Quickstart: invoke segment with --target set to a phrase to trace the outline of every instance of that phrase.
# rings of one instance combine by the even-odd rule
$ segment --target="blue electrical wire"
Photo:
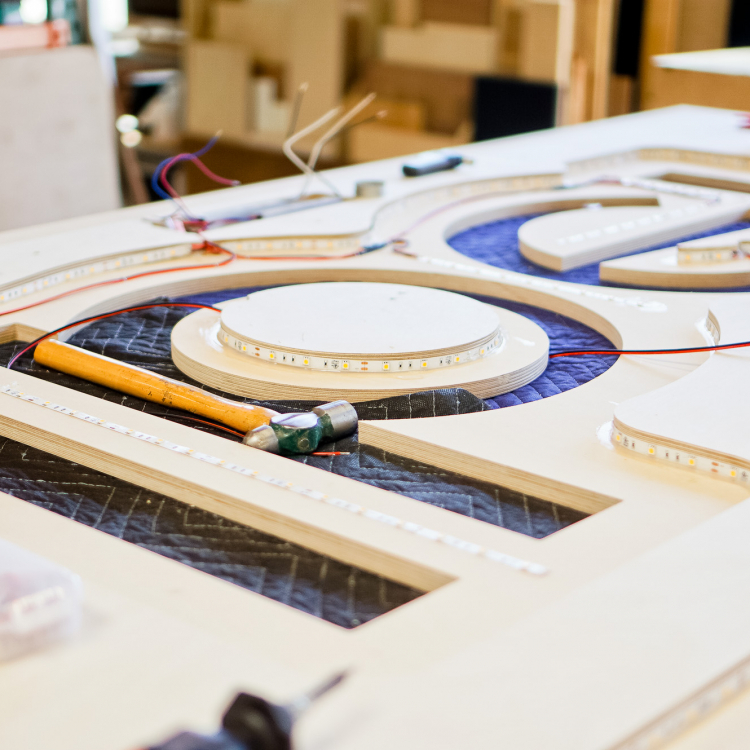
[[[163,170],[169,162],[173,161],[176,157],[168,157],[159,164],[154,171],[151,180],[151,186],[155,193],[165,200],[174,200],[159,184]],[[184,154],[177,158],[177,162],[195,158],[199,158],[211,149],[215,145],[219,138],[219,133],[209,140],[207,144],[197,151],[191,154]]]

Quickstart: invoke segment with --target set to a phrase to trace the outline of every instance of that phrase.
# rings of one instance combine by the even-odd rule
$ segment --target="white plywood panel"
[[[105,78],[94,49],[85,45],[51,50],[28,51],[0,56],[0,97],[3,113],[0,123],[0,161],[2,165],[0,184],[0,231],[114,209],[120,205],[112,90]]]
[[[98,533],[77,526],[48,549],[58,561],[82,566],[97,591],[107,573],[134,603],[123,604],[124,649],[133,654],[148,623],[174,617],[176,644],[191,627],[239,649],[250,661],[221,650],[209,673],[217,690],[236,680],[236,663],[258,675],[249,686],[274,697],[344,661],[357,667],[352,679],[298,727],[300,747],[440,746],[461,743],[477,746],[612,748],[637,737],[748,658],[744,604],[748,486],[613,449],[607,438],[613,414],[638,399],[687,384],[720,358],[695,354],[670,357],[622,357],[607,373],[569,392],[509,409],[452,417],[361,424],[362,441],[594,514],[542,541],[214,437],[14,371],[4,375],[42,403],[0,393],[0,432],[41,448],[140,483],[382,574],[431,590],[430,594],[339,639],[329,628],[245,593],[218,595],[225,585],[188,569],[164,578],[164,559],[153,565],[154,582],[139,593],[110,551],[84,540]],[[654,199],[655,193],[596,185],[554,192],[568,161],[578,161],[572,180],[612,173],[649,176],[664,166],[700,162],[704,170],[747,170],[746,135],[732,113],[682,108],[465,147],[474,164],[414,181],[401,178],[399,160],[335,170],[329,178],[349,196],[360,178],[386,181],[383,199],[349,201],[293,216],[232,227],[227,237],[301,241],[327,235],[405,234],[414,258],[384,251],[326,261],[241,260],[220,268],[134,279],[4,317],[9,331],[43,330],[86,313],[157,296],[242,286],[340,280],[409,283],[510,299],[572,316],[628,347],[699,346],[707,341],[706,316],[711,308],[711,330],[726,340],[743,333],[748,295],[727,295],[723,311],[715,296],[577,285],[505,271],[462,257],[445,240],[472,225],[534,210],[576,208],[587,202]],[[23,726],[33,727],[33,748],[54,744],[81,701],[100,698],[91,688],[111,639],[79,667],[91,678],[82,684],[72,677],[78,650],[13,665],[0,691],[38,683],[43,667],[54,691],[60,721],[50,722],[39,701],[19,700],[14,712],[12,746]],[[174,673],[150,667],[153,689],[166,695],[174,677],[180,680],[179,700],[129,712],[126,733],[116,721],[83,736],[70,730],[79,750],[97,750],[126,738],[144,746],[189,720],[198,699],[206,708],[194,718],[201,728],[213,728],[224,700]],[[292,179],[189,198],[190,210],[203,211],[297,193],[301,180]],[[162,204],[0,237],[19,242],[166,212]],[[194,449],[189,456],[103,426],[108,421]],[[3,525],[30,545],[45,543],[26,523],[28,515],[15,515]],[[135,549],[127,560],[142,580],[149,580],[149,554]],[[100,418],[85,422],[49,408],[45,401],[61,403]],[[721,403],[744,393],[744,381],[733,380]],[[253,478],[220,465],[221,460],[257,471]],[[128,674],[126,695],[137,697],[138,680]],[[139,602],[145,601],[160,617],[143,619]],[[171,661],[174,653],[159,624],[159,639]],[[242,638],[256,620],[262,639]],[[276,659],[293,669],[273,669]],[[720,733],[709,747],[722,747]]]
[[[740,220],[750,208],[750,200],[739,193],[722,193],[722,197],[714,202],[674,198],[670,196],[660,196],[661,209],[607,208],[599,210],[585,209],[534,218],[519,229],[519,245],[524,256],[536,263],[559,271],[567,270],[614,257],[629,252]]]

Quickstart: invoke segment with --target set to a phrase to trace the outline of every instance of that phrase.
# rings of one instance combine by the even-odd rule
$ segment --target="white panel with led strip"
[[[301,724],[295,741],[302,747],[332,748],[407,747],[538,747],[546,745],[584,750],[658,746],[710,712],[745,686],[747,611],[743,604],[748,490],[741,481],[718,481],[717,474],[659,462],[657,437],[712,451],[731,461],[746,455],[741,429],[745,355],[623,357],[603,375],[566,393],[513,408],[451,417],[361,423],[361,441],[593,514],[542,541],[234,443],[26,375],[7,371],[0,396],[0,433],[431,592],[347,634],[247,592],[158,558],[121,552],[121,542],[79,527],[37,551],[79,568],[92,582],[91,629],[79,642],[7,666],[0,674],[0,693],[16,718],[0,727],[0,745],[93,750],[124,742],[142,746],[198,720],[207,729],[242,676],[231,657],[217,665],[208,684],[159,665],[181,663],[187,646],[180,624],[174,644],[164,637],[170,617],[218,634],[260,669],[247,678],[254,690],[286,698],[267,661],[294,665],[294,681],[312,684],[346,661],[356,673]],[[585,203],[644,201],[652,205],[573,213],[569,235],[591,230],[589,217],[612,211],[658,212],[688,205],[692,198],[606,184],[552,191],[555,184],[610,174],[649,178],[680,169],[723,180],[747,181],[747,136],[731,112],[679,107],[461,148],[475,163],[413,181],[400,177],[400,159],[335,170],[328,177],[348,196],[361,178],[386,181],[383,199],[363,199],[210,232],[212,240],[270,242],[273,253],[307,252],[327,238],[386,240],[405,232],[411,258],[386,249],[349,259],[234,262],[224,266],[124,281],[5,316],[4,338],[42,332],[91,312],[105,311],[155,297],[248,286],[346,281],[410,284],[514,300],[569,315],[604,333],[617,345],[631,348],[698,347],[712,341],[706,321],[711,309],[714,336],[737,341],[749,295],[680,294],[582,285],[494,268],[457,254],[445,239],[472,225],[525,213],[582,208]],[[186,198],[193,213],[299,193],[301,180],[293,179]],[[151,618],[164,658],[154,659],[148,627],[131,628],[125,652],[117,618],[130,611],[142,623],[143,601],[160,616]],[[127,727],[112,721],[89,722],[82,734],[76,710],[84,699],[90,715],[110,717],[113,691],[129,706]],[[51,246],[86,220],[0,236],[4,242],[42,239]],[[169,212],[162,204],[89,219],[91,227],[105,228]],[[621,436],[650,434],[656,454],[612,448],[609,426],[614,417]],[[400,374],[306,372],[334,392],[353,377],[398,382]],[[18,685],[48,684],[58,685],[55,713],[36,700],[17,700]],[[23,510],[10,505],[0,534],[33,546]],[[291,368],[259,361],[256,396]],[[440,387],[433,377],[492,362],[495,355],[446,370],[428,370],[419,381],[421,388]],[[747,194],[729,190],[733,210],[710,221],[741,217]],[[97,689],[71,678],[78,658]],[[658,222],[637,236],[640,248],[653,245]],[[141,684],[146,678],[160,685],[160,702]],[[40,269],[39,274],[57,274],[63,256]],[[54,295],[44,287],[28,295],[32,303]],[[93,422],[53,409],[49,404],[94,417]],[[96,567],[103,554],[110,577],[103,579]],[[238,369],[253,359],[233,351]],[[103,280],[124,275],[111,268],[97,277]],[[214,708],[196,718],[200,701]],[[182,449],[167,451],[148,437]],[[142,250],[124,243],[120,255]],[[196,352],[196,366],[211,360]],[[578,162],[567,176],[564,161]]]
[[[210,310],[187,315],[172,331],[172,358],[181,371],[198,381],[227,392],[255,398],[290,400],[331,400],[342,398],[354,402],[435,389],[462,387],[483,398],[504,393],[527,384],[545,371],[549,340],[540,326],[515,313],[447,292],[402,285],[343,282],[276,288],[222,304],[221,322]],[[423,351],[413,351],[422,342]]]
[[[680,289],[730,289],[750,284],[750,261],[748,257],[746,243],[750,238],[750,232],[744,229],[681,243],[677,246],[603,262],[600,266],[600,280],[607,282],[632,286]]]

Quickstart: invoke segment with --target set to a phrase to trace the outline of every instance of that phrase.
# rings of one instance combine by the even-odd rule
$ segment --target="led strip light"
[[[712,250],[695,250],[681,249],[678,247],[677,259],[679,265],[689,265],[706,264],[725,263],[740,259],[746,259],[747,257],[744,253],[740,254],[739,248],[727,248]]]
[[[678,250],[677,257],[679,265],[702,264],[711,264],[732,262],[738,260],[747,260],[749,256],[750,243],[743,241],[739,241],[734,246],[724,247],[720,247],[713,249],[703,249],[697,248],[693,249],[688,246],[682,247],[678,245]]]
[[[128,267],[157,262],[188,255],[192,252],[192,245],[189,244],[160,249],[144,251],[121,256],[111,259],[91,263],[56,272],[0,291],[0,303],[19,298],[65,282],[93,275]]]
[[[351,252],[355,251],[360,247],[361,239],[360,235],[353,235],[345,237],[306,238],[294,237],[289,238],[265,239],[221,240],[221,245],[237,252],[255,252],[259,251],[268,252],[318,251],[345,250]]]
[[[720,202],[722,197],[719,191],[705,188],[657,180],[653,180],[640,178],[619,178],[619,183],[625,187],[634,187],[667,194],[681,195],[681,196],[703,200],[713,203]],[[673,215],[671,211],[669,215]]]
[[[376,221],[381,221],[398,214],[407,213],[411,214],[415,209],[431,208],[433,204],[497,192],[523,192],[549,189],[559,186],[561,182],[561,176],[557,174],[520,176],[473,181],[451,185],[410,195],[394,201],[383,207],[377,214]]]
[[[0,289],[0,303],[6,302],[50,288],[66,282],[128,267],[157,262],[188,255],[192,252],[192,246],[188,244],[127,254],[116,258],[84,264],[32,279],[5,289]],[[429,191],[396,201],[380,211],[378,218],[430,204],[436,201],[500,191],[512,192],[546,188],[560,182],[557,175],[517,177],[465,183]],[[255,252],[338,251],[355,252],[361,245],[364,236],[353,235],[344,237],[306,238],[277,238],[237,240],[221,240],[222,244],[237,252]]]
[[[612,439],[615,446],[624,450],[687,469],[709,473],[717,477],[731,481],[745,483],[750,483],[750,468],[741,466],[736,463],[717,461],[709,457],[694,452],[674,448],[632,436],[622,429],[613,425],[612,432]]]
[[[472,349],[427,358],[411,359],[368,360],[327,357],[297,352],[289,352],[256,345],[252,342],[245,341],[226,331],[222,324],[219,336],[225,345],[245,355],[274,363],[311,370],[347,372],[401,373],[407,371],[419,371],[439,369],[458,364],[462,364],[486,357],[502,348],[503,338],[499,332],[493,334],[494,338]]]
[[[548,189],[559,184],[560,179],[558,175],[532,175],[467,182],[422,192],[390,202],[377,213],[374,222],[380,221],[397,214],[439,205],[444,201],[496,192],[522,192],[532,190]],[[342,251],[353,252],[360,248],[364,241],[365,235],[356,235],[312,238],[306,237],[266,238],[231,240],[219,240],[222,245],[239,253],[246,252],[292,253],[299,251]]]
[[[524,286],[549,291],[561,292],[569,295],[580,296],[613,303],[622,306],[634,307],[649,312],[663,312],[667,310],[667,306],[660,302],[643,300],[639,297],[624,297],[597,291],[600,287],[582,288],[566,283],[561,283],[513,272],[496,271],[492,269],[475,267],[460,263],[421,255],[403,254],[418,261],[476,276],[480,276],[516,286]]]
[[[687,700],[627,740],[612,747],[611,750],[656,750],[665,746],[687,731],[708,718],[750,686],[750,659],[745,659],[737,666],[731,669]]]
[[[646,214],[641,218],[624,221],[618,224],[612,224],[601,229],[594,229],[583,233],[579,233],[565,237],[561,237],[556,240],[559,245],[575,244],[582,241],[608,235],[613,236],[622,232],[637,230],[644,227],[697,213],[709,207],[704,204],[676,208],[666,212]]]
[[[322,492],[308,489],[285,480],[269,476],[260,472],[164,439],[63,406],[18,390],[15,384],[0,386],[1,393],[86,422],[91,424],[165,449],[192,458],[292,492],[296,494],[364,517],[372,521],[384,524],[432,541],[443,544],[465,553],[501,564],[516,570],[539,576],[549,572],[545,566],[515,557],[448,534],[353,503],[327,495]]]

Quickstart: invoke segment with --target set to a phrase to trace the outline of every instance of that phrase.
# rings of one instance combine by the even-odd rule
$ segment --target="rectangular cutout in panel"
[[[422,592],[279,538],[111,476],[9,439],[0,439],[0,491],[84,524],[345,628],[356,627],[419,597]]]
[[[575,509],[494,483],[489,483],[357,442],[355,437],[336,442],[337,450],[351,451],[351,455],[327,459],[312,456],[301,459],[307,464],[330,470],[368,484],[406,496],[421,502],[487,523],[539,539],[546,537],[589,516],[587,512]]]
[[[569,522],[563,521],[558,528],[553,528],[547,533],[530,533],[519,525],[503,524],[504,528],[540,538],[620,503],[617,499],[586,489],[556,481],[515,468],[510,469],[489,460],[472,457],[467,461],[467,455],[439,445],[409,438],[381,427],[375,423],[365,423],[360,428],[363,444],[372,450],[393,451],[390,455],[399,456],[399,460],[428,465],[431,470],[446,476],[458,477],[468,484],[484,487],[486,492],[496,487],[498,500],[524,509],[528,508],[554,518],[564,512]]]
[[[360,444],[355,436],[336,441],[335,450],[345,455],[324,457],[298,456],[290,459],[472,518],[536,538],[543,538],[587,517],[589,509],[571,507],[567,504],[539,498],[533,493],[522,492],[370,447]],[[179,380],[189,380],[172,365],[168,351],[171,326],[147,317],[130,320],[130,316],[121,316],[98,332],[91,325],[74,336],[70,341],[89,350],[129,362]],[[100,398],[163,417],[229,439],[235,439],[222,432],[198,423],[189,422],[184,412],[141,400],[41,366],[26,356],[14,366],[27,374]],[[397,408],[390,398],[388,406],[378,402],[367,402],[357,405],[362,419],[382,419]],[[432,413],[434,405],[420,403],[429,398],[429,394],[412,394],[406,411],[421,416],[420,409]],[[0,362],[7,361],[22,344],[13,342],[0,345]],[[179,319],[180,313],[162,310],[158,313]],[[267,406],[284,411],[283,404],[263,402]],[[465,397],[483,403],[467,392]],[[311,407],[297,404],[294,410]],[[221,395],[246,401],[230,394]]]

